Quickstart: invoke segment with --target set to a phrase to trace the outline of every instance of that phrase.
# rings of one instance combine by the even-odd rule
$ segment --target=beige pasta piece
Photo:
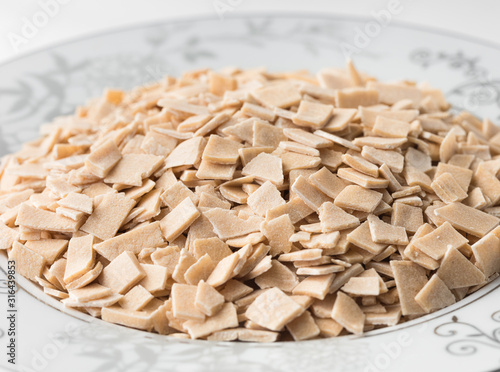
[[[280,254],[278,260],[282,262],[305,261],[311,261],[316,260],[322,257],[322,249],[318,248],[314,249],[301,250],[293,252]]]
[[[197,262],[197,259],[189,252],[187,248],[183,248],[180,253],[179,260],[172,274],[171,273],[172,279],[181,284],[186,283],[184,277],[185,273],[191,266]]]
[[[402,173],[404,166],[404,157],[399,153],[395,151],[386,150],[382,150],[369,146],[364,146],[362,150],[361,155],[366,159],[371,162],[381,166],[381,165],[385,164],[389,167],[392,172],[397,173]]]
[[[167,268],[159,265],[144,264],[140,264],[142,269],[145,273],[145,277],[138,284],[154,295],[163,294],[167,287],[167,281],[170,273],[169,273]]]
[[[13,247],[9,254],[9,259],[15,261],[16,265],[16,272],[34,281],[36,277],[40,277],[44,268],[46,264],[46,261],[44,257],[28,248],[24,245],[16,241],[13,243]]]
[[[192,165],[198,163],[201,158],[204,148],[206,144],[206,140],[202,137],[194,137],[183,142],[178,145],[168,156],[165,160],[163,167],[165,169],[187,165]]]
[[[338,292],[336,300],[332,310],[331,317],[339,324],[349,331],[355,334],[361,334],[363,331],[365,319],[365,315],[355,301],[350,297],[342,292]]]
[[[331,141],[335,144],[342,146],[355,151],[361,151],[361,149],[350,141],[346,139],[321,130],[317,130],[313,133],[316,135],[324,138]]]
[[[67,253],[67,263],[64,275],[64,282],[69,283],[80,277],[87,272],[93,267],[95,258],[95,252],[93,248],[94,238],[91,234],[86,236],[75,237],[70,240]]]
[[[304,309],[292,299],[277,288],[272,288],[259,295],[248,308],[245,313],[248,319],[261,326],[267,329],[275,331],[279,331],[288,323],[299,316],[304,312]]]
[[[243,175],[252,176],[259,180],[264,181],[270,181],[276,185],[282,185],[284,181],[282,160],[279,157],[265,153],[266,152],[261,152],[246,165],[243,167],[242,172]]]
[[[290,238],[294,232],[294,227],[288,215],[286,214],[279,217],[269,220],[262,222],[261,227],[261,231],[266,237],[269,241],[269,245],[271,246],[270,254],[274,256],[282,253],[286,253],[290,252],[292,245]]]
[[[30,240],[26,241],[24,245],[31,250],[37,253],[45,258],[47,264],[50,265],[54,263],[66,250],[68,246],[68,241],[61,239],[43,239],[39,240]],[[1,230],[1,223],[0,225],[0,232]]]
[[[103,270],[98,280],[100,284],[111,289],[117,293],[121,294],[125,293],[142,280],[146,275],[146,274],[134,254],[128,251],[125,251],[107,265]]]
[[[198,310],[195,305],[195,301],[197,293],[197,287],[192,285],[182,284],[177,283],[173,284],[171,293],[172,307],[174,317],[184,320],[205,320],[205,314]]]
[[[462,188],[464,191],[468,191],[469,186],[471,182],[473,175],[473,171],[465,168],[439,162],[435,174],[435,180],[440,176],[445,173],[449,173]]]
[[[369,223],[370,234],[373,242],[378,243],[400,245],[404,245],[408,244],[408,237],[406,231],[404,227],[394,226],[385,222],[381,220],[377,217],[373,215],[369,215],[367,219]]]
[[[259,215],[265,217],[267,210],[274,208],[281,205],[285,205],[285,201],[282,197],[281,194],[274,184],[267,180],[263,185],[259,187],[256,191],[249,196],[247,200],[247,203],[254,212]]]
[[[234,164],[238,161],[239,157],[239,149],[244,146],[238,142],[215,135],[211,135],[203,152],[202,159],[209,161],[213,163],[222,164]]]
[[[380,293],[380,287],[378,278],[374,277],[353,277],[340,289],[343,291],[353,296],[378,296]]]
[[[399,306],[395,306],[383,313],[366,313],[365,321],[367,325],[380,325],[393,326],[399,323],[401,316],[401,309]]]
[[[118,306],[113,306],[109,307],[103,307],[101,316],[103,320],[109,322],[124,325],[129,327],[134,328],[145,330],[150,330],[153,326],[152,318],[150,313],[143,311],[136,311],[128,309],[124,309]]]
[[[220,290],[220,294],[223,295],[225,301],[229,302],[233,302],[251,293],[254,289],[248,286],[237,280],[231,279],[224,286],[223,290]]]
[[[196,293],[195,298],[195,305],[197,309],[207,316],[213,316],[219,312],[222,308],[224,304],[224,296],[221,294],[211,286],[203,281],[200,281],[198,284]]]
[[[170,242],[174,241],[181,234],[200,216],[200,212],[188,196],[160,221],[161,230],[165,239]]]
[[[293,289],[292,293],[295,295],[304,295],[312,297],[323,300],[326,296],[334,279],[336,274],[330,272],[330,274],[314,276],[309,276],[302,281]]]
[[[278,288],[283,291],[289,293],[296,287],[299,282],[297,275],[284,265],[276,260],[271,260],[271,268],[259,276],[255,277],[255,282],[261,289],[274,288]]]
[[[496,273],[500,273],[500,240],[491,232],[471,246],[474,256],[476,260],[476,265],[484,274],[487,278],[491,276]]]
[[[123,308],[129,310],[139,311],[143,309],[154,297],[150,292],[140,285],[136,285],[123,296],[119,301],[119,305]]]
[[[115,167],[111,170],[105,178],[103,182],[133,186],[141,186],[143,179],[148,177],[156,171],[163,163],[163,157],[147,154],[125,154]]]
[[[489,172],[487,169],[480,164],[475,172],[472,180],[474,185],[478,186],[481,190],[491,201],[494,205],[500,201],[500,181],[493,172]]]
[[[213,229],[219,238],[223,240],[241,236],[260,231],[261,218],[256,216],[254,217],[250,217],[246,220],[238,217],[233,211],[219,208],[213,208],[203,212],[204,216],[208,218],[213,227]]]
[[[312,148],[319,149],[327,147],[330,147],[331,143],[329,140],[313,134],[305,130],[296,128],[283,128],[283,134],[288,138],[296,142],[301,144]]]
[[[378,82],[374,81],[369,81],[367,87],[371,89],[375,89],[378,93],[380,102],[388,104],[394,104],[403,99],[407,99],[411,100],[414,106],[417,106],[423,98],[421,90],[414,86],[410,86],[401,84],[394,84]]]
[[[208,254],[213,261],[217,263],[221,261],[224,258],[232,254],[232,252],[228,245],[218,238],[216,237],[212,237],[214,238],[197,239],[194,241],[193,250],[193,254],[197,260],[206,254]]]
[[[319,207],[324,203],[333,200],[317,189],[301,174],[292,185],[292,189],[302,200],[308,207],[318,212]]]
[[[218,262],[214,262],[208,254],[201,256],[195,264],[191,265],[184,275],[184,278],[187,283],[193,285],[198,285],[201,280],[207,280],[216,266]]]
[[[185,185],[182,181],[177,181],[172,185],[168,188],[165,191],[161,196],[162,201],[171,209],[173,209],[182,202],[185,198],[189,197],[194,204],[198,204],[199,200],[198,196],[194,193],[187,187]]]
[[[82,221],[75,221],[71,219],[46,210],[36,208],[26,203],[20,205],[15,222],[16,225],[25,227],[36,230],[44,230],[67,233],[76,232],[81,225]]]
[[[119,294],[113,293],[105,297],[88,301],[82,302],[75,300],[70,297],[65,299],[61,301],[66,307],[80,308],[97,307],[106,307],[111,306],[117,303],[123,296]]]
[[[295,105],[299,103],[301,99],[301,96],[299,92],[292,84],[286,83],[278,83],[270,85],[254,90],[252,93],[253,97],[260,103],[266,106],[271,108],[275,107],[282,108],[287,108]]]
[[[74,300],[80,302],[86,302],[95,300],[112,295],[112,290],[97,283],[93,283],[89,285],[78,289],[69,291],[69,297]]]
[[[390,263],[394,276],[396,284],[397,292],[399,296],[403,316],[404,315],[416,315],[425,313],[425,310],[416,302],[415,297],[422,289],[427,284],[428,280],[424,269],[413,262],[407,261],[396,261],[392,260]]]
[[[91,214],[93,210],[93,203],[91,198],[86,195],[74,193],[70,193],[56,203],[64,207],[70,208],[74,210],[82,212],[86,214]]]
[[[347,165],[360,172],[372,177],[377,178],[379,174],[379,171],[377,166],[367,161],[361,157],[353,154],[345,153],[347,154],[342,155],[342,161]]]
[[[378,116],[375,121],[374,125],[372,129],[373,133],[381,137],[398,138],[406,138],[410,132],[411,126],[406,122],[387,118],[382,116]]]
[[[352,168],[340,168],[337,172],[337,176],[347,181],[369,189],[384,189],[389,185],[389,181],[383,178],[375,178],[360,172]]]
[[[379,95],[377,91],[373,89],[357,88],[345,88],[347,89],[336,90],[336,106],[340,108],[357,108],[360,106],[371,106],[377,104],[379,101]]]
[[[294,124],[302,126],[323,127],[332,114],[333,106],[320,103],[303,100],[300,103],[297,113],[292,116],[292,120]]]
[[[332,116],[330,120],[329,120],[322,129],[328,132],[337,132],[346,129],[348,125],[356,115],[357,111],[356,109],[342,108],[334,108],[332,111]]]
[[[333,319],[317,318],[316,317],[315,321],[317,325],[320,330],[320,335],[324,337],[338,337],[343,329],[342,325],[341,325],[334,320]]]
[[[335,206],[345,209],[355,210],[363,212],[372,213],[382,200],[382,194],[378,192],[372,190],[366,189],[360,186],[356,185],[349,185],[344,188],[337,196],[334,201]]]
[[[316,337],[320,334],[320,330],[314,321],[313,317],[309,311],[305,311],[304,313],[286,325],[286,328],[290,333],[295,341],[299,341],[311,339]]]
[[[220,261],[217,264],[206,281],[208,284],[214,287],[217,287],[227,282],[233,276],[233,272],[237,265],[240,260],[240,257],[237,252],[224,258]]]
[[[199,179],[205,179],[228,180],[232,180],[233,176],[236,169],[236,164],[219,164],[208,161],[204,159],[201,163],[197,172],[196,173],[196,177]]]
[[[461,187],[458,183],[450,173],[443,173],[432,182],[431,186],[436,194],[443,202],[448,203],[458,202],[464,200],[468,195]]]
[[[415,233],[418,229],[424,223],[423,218],[422,209],[418,207],[411,206],[403,203],[395,202],[393,205],[393,212],[391,216],[391,224],[395,226],[399,226],[403,227],[410,233]]]
[[[453,294],[443,281],[441,280],[439,276],[435,274],[430,279],[422,289],[418,293],[415,297],[415,299],[417,302],[427,313],[438,310],[451,305],[456,302],[455,296]]]
[[[216,315],[207,318],[203,321],[197,320],[188,320],[183,325],[191,337],[194,339],[205,337],[217,331],[225,329],[237,327],[238,325],[238,319],[235,306],[231,303],[225,303],[220,311],[216,313]]]
[[[85,165],[88,170],[93,174],[101,178],[106,177],[109,172],[121,159],[122,155],[119,150],[114,141],[108,140],[99,146],[92,150],[92,151],[85,161]]]
[[[94,249],[102,256],[111,261],[123,252],[126,251],[130,251],[137,255],[143,248],[156,247],[164,243],[159,221],[150,224],[139,227],[104,241],[101,243],[95,244]]]
[[[125,197],[123,193],[116,194],[110,193],[102,196],[101,200],[85,223],[81,228],[81,230],[98,238],[104,240],[113,238],[116,234],[127,216],[135,204],[135,200]]]
[[[296,274],[299,275],[315,276],[324,275],[340,272],[345,270],[345,267],[341,265],[318,265],[320,266],[305,267],[301,267],[297,269]]]
[[[326,250],[335,248],[337,244],[340,239],[340,234],[337,230],[333,232],[312,235],[310,239],[306,241],[301,241],[301,243],[304,248],[313,249],[321,248]]]
[[[168,272],[172,274],[179,260],[180,256],[180,250],[178,246],[170,245],[164,248],[160,248],[151,253],[150,257],[152,261],[155,265],[159,265],[167,268]]]
[[[436,260],[440,260],[450,247],[457,249],[459,249],[463,246],[468,243],[468,240],[455,230],[449,222],[445,222],[435,230],[411,242],[415,245],[414,246],[429,256]]]
[[[71,282],[65,285],[67,290],[72,290],[76,289],[81,288],[91,283],[96,279],[98,278],[101,273],[103,269],[103,266],[101,262],[97,262],[93,269],[90,270],[83,275]]]
[[[477,237],[482,237],[499,225],[500,219],[496,217],[483,212],[460,203],[452,203],[442,207],[435,209],[434,213],[439,217],[449,222],[455,229],[466,232]]]
[[[373,137],[368,136],[364,137],[359,137],[353,140],[353,145],[361,147],[367,146],[372,147],[378,149],[387,150],[391,150],[399,148],[407,142],[407,138],[393,138]]]
[[[440,266],[436,273],[449,289],[453,289],[478,285],[484,283],[486,279],[483,273],[461,253],[457,249],[450,247],[445,254]]]
[[[369,223],[367,220],[354,230],[347,235],[347,240],[351,243],[374,255],[380,254],[388,245],[374,242],[371,235]]]
[[[310,176],[308,180],[311,184],[317,188],[330,198],[335,199],[344,188],[349,185],[349,183],[338,177],[327,169],[328,168],[324,167],[318,171]]]

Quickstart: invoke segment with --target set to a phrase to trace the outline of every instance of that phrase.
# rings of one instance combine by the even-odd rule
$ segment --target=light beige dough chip
[[[345,209],[357,210],[358,211],[370,213],[374,211],[377,206],[378,206],[382,199],[382,194],[373,190],[369,190],[357,185],[349,185],[344,188],[337,196],[334,201],[335,206]]]
[[[365,319],[365,315],[354,300],[350,297],[342,292],[338,292],[336,300],[334,305],[332,311],[331,317],[339,324],[351,332],[355,334],[360,334],[363,332]]]
[[[125,293],[142,280],[147,275],[139,263],[135,255],[129,251],[125,251],[107,265],[102,272],[98,280],[100,284],[111,289],[117,293],[121,294]]]
[[[168,242],[172,242],[182,234],[201,214],[188,196],[160,221],[160,226],[164,237]]]
[[[272,288],[259,295],[248,308],[245,313],[248,319],[252,320],[255,323],[267,329],[275,331],[279,331],[288,323],[299,316],[304,312],[304,309],[283,292],[277,288]]]
[[[396,261],[392,260],[390,263],[394,276],[400,301],[403,316],[404,315],[414,315],[421,314],[426,312],[418,303],[415,299],[415,297],[422,289],[427,284],[428,280],[424,269],[415,263],[408,261]]]
[[[15,261],[16,265],[16,271],[20,274],[34,281],[36,277],[40,277],[45,266],[46,262],[45,258],[41,255],[35,252],[28,248],[24,245],[18,242],[14,242],[13,247],[9,254],[9,259]]]
[[[76,237],[70,239],[67,254],[67,260],[66,269],[64,275],[64,282],[69,283],[80,277],[89,271],[93,267],[96,254],[93,248],[94,238],[91,234],[86,236]]]

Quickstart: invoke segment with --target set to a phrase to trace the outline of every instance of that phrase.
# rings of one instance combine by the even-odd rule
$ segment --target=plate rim
[[[369,16],[350,14],[344,14],[336,12],[326,14],[317,12],[279,11],[255,11],[242,14],[229,14],[224,20],[212,14],[201,14],[185,16],[181,16],[169,19],[165,18],[161,20],[144,21],[134,24],[116,26],[109,29],[97,31],[91,31],[69,39],[51,42],[44,46],[39,46],[29,50],[17,53],[1,62],[0,63],[0,69],[21,59],[40,53],[45,52],[74,43],[90,39],[148,27],[160,26],[167,24],[176,24],[185,22],[218,20],[222,22],[225,20],[255,18],[259,17],[274,18],[316,18],[326,20],[348,20],[360,22],[364,21],[366,22],[374,20]],[[396,27],[437,34],[483,45],[500,51],[500,42],[495,42],[461,32],[439,28],[434,26],[427,26],[411,22],[403,21],[395,19],[390,21],[386,28]]]

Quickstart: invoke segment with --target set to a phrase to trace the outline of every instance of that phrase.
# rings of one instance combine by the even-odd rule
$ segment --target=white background
[[[225,3],[231,9],[230,13],[238,14],[267,11],[286,11],[336,13],[365,16],[371,16],[372,12],[387,8],[389,1],[398,1],[404,5],[404,11],[394,18],[398,21],[434,27],[462,33],[500,43],[500,0],[494,0],[364,0],[144,0],[1,0],[0,5],[0,62],[13,58],[17,55],[77,37],[128,25],[164,19],[194,15],[217,15],[215,7]],[[48,20],[45,26],[39,28],[37,33],[16,49],[10,41],[14,34],[22,36],[22,28],[26,20],[30,21],[43,9],[41,3],[49,3],[55,1],[64,2]]]

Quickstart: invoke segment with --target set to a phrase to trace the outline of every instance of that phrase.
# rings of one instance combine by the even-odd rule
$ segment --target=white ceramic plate
[[[367,371],[500,371],[500,279],[449,308],[396,327],[370,332],[362,337],[342,337],[334,339],[269,345],[183,341],[107,324],[75,311],[66,310],[31,283],[18,277],[17,368],[23,371],[119,372],[152,371]],[[127,88],[160,78],[166,74],[178,75],[181,71],[204,67],[218,68],[230,65],[245,67],[267,66],[274,71],[301,69],[317,70],[326,66],[343,66],[345,59],[340,47],[342,42],[353,45],[356,28],[363,29],[370,20],[316,15],[257,15],[238,18],[192,19],[148,25],[88,37],[18,58],[0,66],[0,155],[16,150],[22,142],[35,138],[39,125],[58,115],[71,113],[77,105],[89,98],[100,94],[105,87]],[[452,103],[498,122],[500,117],[500,46],[445,33],[393,23],[369,41],[369,45],[353,56],[359,68],[384,80],[408,79],[426,81],[444,90]],[[6,362],[7,300],[3,272],[2,277],[0,292],[0,366],[11,371],[18,370]],[[0,254],[1,267],[5,270],[6,258]]]

